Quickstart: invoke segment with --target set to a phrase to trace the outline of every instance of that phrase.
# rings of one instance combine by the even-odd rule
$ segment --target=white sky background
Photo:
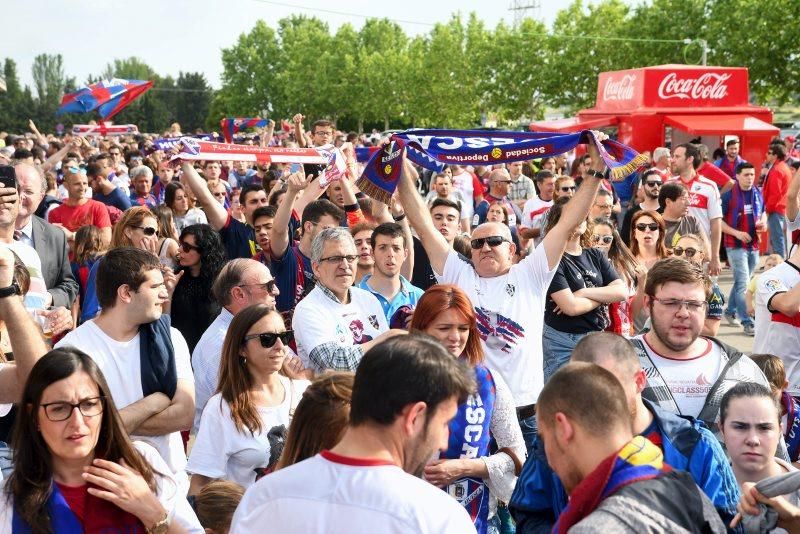
[[[349,21],[357,30],[363,25],[365,18],[314,11],[321,9],[408,21],[431,23],[448,21],[452,13],[459,11],[465,17],[473,11],[492,29],[502,19],[511,24],[515,16],[509,9],[513,0],[402,0],[393,2],[358,0],[288,0],[274,3],[258,0],[13,0],[3,3],[3,27],[0,39],[0,58],[9,57],[15,60],[20,81],[33,89],[31,68],[34,57],[40,53],[63,54],[65,75],[76,76],[79,86],[92,74],[97,75],[115,58],[139,57],[160,75],[177,77],[179,71],[204,73],[209,83],[216,88],[220,87],[221,49],[232,46],[241,34],[251,30],[256,20],[262,19],[275,29],[279,20],[294,13],[315,16],[328,23],[332,31]],[[570,0],[540,0],[539,17],[550,27],[558,10],[569,5]],[[418,24],[400,23],[407,35],[426,34],[432,27]],[[302,9],[277,3],[311,8]]]

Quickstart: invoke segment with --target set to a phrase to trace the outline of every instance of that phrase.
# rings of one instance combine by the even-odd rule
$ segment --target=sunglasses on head
[[[602,242],[602,243],[607,245],[611,244],[613,240],[613,236],[609,235],[602,236],[595,234],[592,237],[593,242]]]
[[[673,248],[673,254],[676,256],[681,256],[685,254],[687,258],[693,258],[698,251],[697,249],[690,247],[685,248],[677,246]]]
[[[648,229],[654,232],[659,230],[659,225],[656,223],[637,223],[636,225],[636,229],[643,232],[644,231]]]
[[[288,330],[280,333],[261,333],[248,335],[244,337],[244,341],[246,342],[252,339],[259,338],[261,346],[264,348],[271,348],[274,346],[278,339],[280,339],[283,345],[287,345],[294,340],[294,334],[293,330]]]
[[[490,237],[471,239],[470,244],[472,249],[477,250],[483,248],[484,244],[488,244],[489,246],[493,248],[498,246],[504,242],[508,242],[508,240],[501,236],[488,236]]]
[[[156,236],[158,235],[158,231],[156,228],[144,226],[132,226],[135,228],[142,230],[145,236]]]
[[[190,244],[182,241],[179,245],[181,249],[184,253],[187,253],[193,250],[200,252],[200,247],[193,245]]]

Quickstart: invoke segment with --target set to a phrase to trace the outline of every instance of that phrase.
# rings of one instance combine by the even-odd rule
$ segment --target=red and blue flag
[[[268,120],[259,118],[223,118],[220,123],[222,133],[227,143],[231,143],[235,134],[242,130],[250,128],[262,128],[268,125]]]
[[[62,98],[61,105],[56,114],[71,113],[84,113],[96,110],[104,120],[111,118],[152,87],[154,81],[115,79],[105,80],[89,85],[71,93],[65,94]]]

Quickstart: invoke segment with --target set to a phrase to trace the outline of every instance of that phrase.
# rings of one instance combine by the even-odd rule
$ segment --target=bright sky
[[[203,72],[212,86],[220,87],[221,49],[233,45],[240,34],[248,32],[259,18],[275,29],[278,20],[294,13],[317,17],[327,22],[333,31],[347,21],[358,29],[367,17],[384,17],[397,20],[408,35],[427,33],[433,23],[447,21],[458,10],[465,16],[474,11],[491,29],[502,19],[511,24],[515,16],[509,9],[513,0],[406,0],[391,2],[356,0],[325,1],[319,0],[288,0],[284,1],[245,0],[11,0],[10,5],[4,1],[1,57],[11,57],[17,62],[18,74],[23,84],[32,85],[31,68],[34,57],[41,53],[62,53],[66,75],[76,77],[80,85],[91,74],[98,75],[112,59],[138,56],[160,74],[177,76],[179,72]],[[518,4],[539,4],[538,15],[549,27],[559,9],[569,5],[570,0],[519,0]]]

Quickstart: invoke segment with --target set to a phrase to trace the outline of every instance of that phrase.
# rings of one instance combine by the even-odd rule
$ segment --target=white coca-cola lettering
[[[633,98],[634,88],[634,83],[636,79],[636,75],[625,75],[619,81],[614,81],[613,78],[608,78],[604,87],[603,94],[604,101],[619,100],[630,100]]]
[[[673,98],[686,99],[699,99],[720,100],[724,98],[728,95],[728,91],[727,80],[731,78],[731,74],[727,73],[722,74],[716,73],[705,73],[696,78],[678,79],[677,73],[673,72],[664,77],[659,86],[658,91],[658,96],[662,99],[669,99]]]

